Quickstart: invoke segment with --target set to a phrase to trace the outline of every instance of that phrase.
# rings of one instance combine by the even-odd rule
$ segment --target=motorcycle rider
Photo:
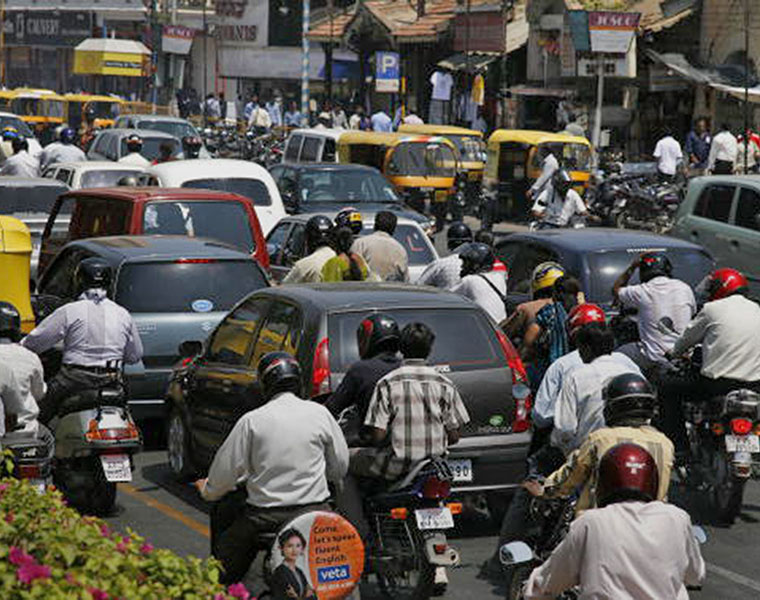
[[[532,208],[533,217],[539,220],[538,229],[567,227],[574,216],[584,217],[588,216],[588,210],[583,200],[577,192],[572,189],[573,181],[567,170],[561,169],[555,172],[552,179],[552,185],[539,194]]]
[[[74,391],[85,389],[98,389],[111,383],[117,370],[112,364],[124,362],[131,364],[140,362],[144,350],[136,325],[128,311],[106,297],[111,284],[112,272],[110,265],[100,257],[89,257],[78,263],[74,276],[80,295],[77,300],[57,309],[40,323],[21,343],[26,348],[38,354],[45,352],[60,342],[64,344],[61,369],[49,383],[47,392],[40,405],[40,421],[45,424],[59,412],[61,403]]]
[[[395,214],[389,211],[380,211],[375,215],[374,230],[372,234],[359,237],[354,241],[351,250],[364,258],[372,272],[376,273],[383,281],[409,281],[408,256],[404,246],[393,237],[396,228],[397,218]]]
[[[330,510],[328,481],[339,483],[346,474],[349,459],[347,445],[339,426],[323,405],[300,398],[302,375],[299,363],[289,353],[278,351],[265,354],[256,367],[265,404],[245,414],[239,419],[214,457],[207,478],[196,481],[195,486],[206,501],[216,501],[236,489],[241,482],[245,482],[247,497],[245,511],[218,535],[213,551],[224,567],[220,580],[227,585],[242,580],[259,550],[257,538],[259,534],[278,531],[281,526],[304,512]]]
[[[663,501],[667,498],[674,453],[673,444],[665,435],[650,425],[656,411],[657,399],[654,389],[645,378],[631,373],[626,373],[613,378],[604,389],[604,417],[606,426],[591,433],[579,448],[569,455],[565,464],[552,474],[542,483],[537,480],[526,482],[525,486],[533,496],[567,497],[573,494],[577,488],[582,488],[576,506],[576,514],[597,505],[596,498],[598,467],[599,459],[611,448],[621,443],[628,442],[634,443],[646,449],[654,459],[658,469],[659,481],[656,498]]]
[[[471,229],[462,222],[454,222],[449,227],[446,234],[447,238],[447,248],[450,254],[445,257],[436,260],[427,266],[416,282],[419,285],[427,285],[447,290],[451,289],[460,282],[462,262],[458,254],[452,253],[455,249],[464,244],[473,241],[473,235]]]
[[[182,145],[185,159],[195,159],[199,158],[200,151],[203,145],[202,140],[198,136],[190,135],[182,137]]]
[[[451,291],[462,295],[480,305],[498,325],[506,318],[506,307],[505,303],[507,288],[505,273],[493,271],[494,257],[492,249],[486,244],[475,242],[471,242],[464,247],[459,254],[462,265],[460,273],[461,277],[460,283],[453,287]]]
[[[356,332],[357,343],[360,359],[350,367],[338,387],[324,404],[336,418],[348,408],[352,406],[356,406],[356,414],[344,431],[349,430],[349,437],[358,440],[359,431],[366,418],[368,406],[377,382],[387,374],[400,366],[401,360],[399,355],[400,331],[397,323],[392,316],[382,313],[374,313],[368,315],[360,322]]]
[[[538,196],[546,190],[552,188],[552,180],[555,174],[560,168],[559,162],[554,154],[550,145],[543,144],[539,146],[538,152],[541,163],[542,171],[540,175],[526,193],[526,197],[530,200],[534,197]]]
[[[557,280],[565,275],[565,270],[559,263],[548,261],[539,264],[534,268],[531,277],[532,300],[520,304],[511,315],[503,327],[504,332],[514,342],[522,339],[529,325],[534,322],[537,314],[541,308],[552,302],[553,286]]]
[[[27,140],[19,136],[11,141],[14,154],[6,159],[0,170],[0,176],[12,176],[32,178],[38,177],[40,173],[39,166],[39,161],[29,153],[29,146]]]
[[[357,478],[363,478],[362,487],[373,486],[367,479],[387,485],[404,477],[415,464],[427,458],[444,456],[449,446],[458,442],[460,428],[469,421],[469,415],[454,383],[426,363],[435,339],[434,333],[424,323],[410,323],[401,332],[400,349],[404,359],[401,365],[377,381],[364,422],[372,447],[358,448],[352,451],[349,469],[342,492],[337,497],[339,509],[354,525],[365,540],[369,532],[369,526],[365,519]]]
[[[141,154],[143,147],[143,139],[137,134],[132,133],[126,138],[126,146],[129,152],[119,159],[119,163],[134,165],[146,168],[150,166],[151,162]]]
[[[354,236],[359,236],[363,228],[363,222],[361,213],[353,207],[347,207],[340,210],[336,215],[334,219],[334,224],[336,229],[344,227],[349,228]]]
[[[331,239],[334,228],[333,223],[327,216],[317,215],[310,218],[305,225],[305,239],[308,255],[296,262],[291,270],[281,283],[313,283],[321,281],[322,270],[325,263],[337,255],[331,246]]]
[[[618,350],[631,358],[646,374],[666,362],[665,353],[671,350],[680,332],[684,330],[696,312],[696,301],[689,285],[672,277],[672,264],[663,252],[648,252],[637,257],[615,281],[612,292],[614,298],[625,308],[636,308],[638,316],[637,323],[640,341],[623,345]],[[627,285],[633,274],[638,269],[641,283],[636,285]],[[663,323],[663,319],[669,320],[667,328]]]
[[[670,354],[676,357],[683,356],[691,347],[702,344],[702,363],[700,373],[665,377],[661,385],[662,427],[674,443],[677,451],[681,457],[685,456],[687,445],[682,406],[684,401],[705,401],[724,395],[732,390],[745,388],[760,392],[760,306],[745,296],[749,293],[747,278],[742,273],[731,268],[720,268],[709,275],[700,287],[705,287],[709,299],[676,341]]]
[[[524,588],[524,598],[531,600],[549,600],[559,597],[563,591],[580,585],[580,597],[598,600],[631,600],[635,598],[650,598],[684,600],[688,598],[686,587],[699,585],[705,577],[705,564],[693,532],[689,515],[677,507],[656,500],[659,477],[656,461],[645,449],[633,443],[622,443],[608,450],[599,462],[597,497],[600,508],[587,511],[574,520],[565,538],[542,565],[533,570]]]
[[[78,147],[74,143],[76,139],[76,133],[72,127],[64,127],[60,132],[58,141],[45,146],[40,156],[40,172],[44,171],[48,166],[58,163],[80,162],[88,160],[85,153]]]

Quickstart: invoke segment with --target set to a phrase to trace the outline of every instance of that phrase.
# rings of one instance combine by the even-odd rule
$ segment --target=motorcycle
[[[13,477],[27,481],[42,494],[53,483],[52,470],[52,447],[43,439],[38,438],[34,433],[23,432],[9,432],[2,439],[2,446],[13,454]]]
[[[55,439],[54,482],[69,502],[80,511],[107,515],[113,508],[117,494],[116,483],[132,481],[133,455],[140,451],[142,444],[141,434],[129,411],[121,371],[116,368],[111,384],[99,389],[82,390],[63,401],[59,413],[50,423]]]
[[[630,182],[627,188],[621,189],[616,196],[610,216],[614,221],[616,227],[620,228],[649,230],[659,234],[667,234],[673,227],[675,220],[675,215],[682,199],[682,195],[678,186],[671,184],[640,185],[636,180]]]

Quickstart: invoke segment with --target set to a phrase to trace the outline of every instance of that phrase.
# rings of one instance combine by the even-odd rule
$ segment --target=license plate
[[[449,508],[445,507],[438,508],[420,509],[415,510],[415,516],[419,530],[445,529],[454,528],[453,516]]]
[[[125,454],[116,454],[112,455],[100,455],[101,462],[107,482],[127,482],[132,481],[129,456]]]
[[[732,435],[725,435],[726,449],[729,452],[739,452],[760,453],[760,438],[755,435],[738,436]]]
[[[457,459],[453,460],[446,460],[452,472],[454,482],[469,482],[473,481],[473,476],[472,461],[469,459]]]
[[[448,197],[448,191],[446,190],[436,190],[435,193],[434,198],[435,202],[443,202],[447,201]]]
[[[30,479],[29,481],[30,485],[36,489],[40,494],[45,493],[46,489],[46,481],[42,479]]]

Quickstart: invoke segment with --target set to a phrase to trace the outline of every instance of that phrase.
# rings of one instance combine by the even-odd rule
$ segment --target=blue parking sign
[[[398,52],[376,52],[376,91],[381,92],[398,93],[400,86],[400,57]]]

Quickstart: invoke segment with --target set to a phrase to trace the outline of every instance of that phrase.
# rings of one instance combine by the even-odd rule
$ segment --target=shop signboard
[[[588,18],[589,34],[592,53],[611,53],[624,54],[628,52],[632,40],[638,27],[641,15],[640,13],[612,12],[588,12]]]
[[[189,53],[192,45],[193,40],[196,30],[191,28],[179,25],[164,25],[162,31],[162,52],[185,55]]]
[[[75,46],[82,41],[92,35],[93,13],[88,11],[7,10],[5,14],[4,29],[5,34],[4,43],[8,46],[40,46],[63,47]]]

